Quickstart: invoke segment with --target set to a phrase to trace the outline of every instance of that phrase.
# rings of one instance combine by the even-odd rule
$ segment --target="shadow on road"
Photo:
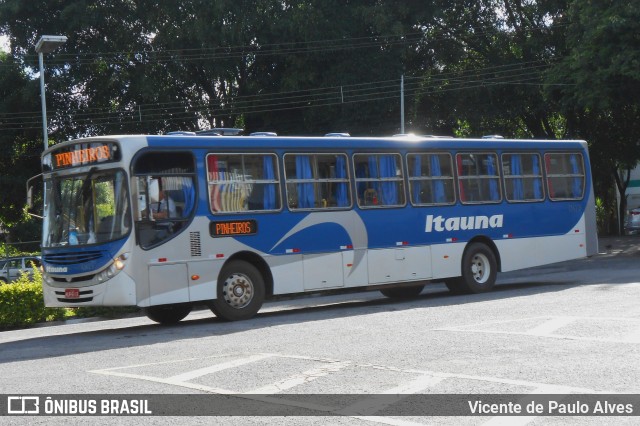
[[[448,292],[443,284],[428,285],[420,296],[412,299],[388,299],[376,292],[358,293],[315,297],[311,296],[285,301],[268,302],[260,313],[250,320],[228,323],[211,316],[187,319],[174,326],[162,326],[152,323],[145,318],[134,318],[96,322],[87,324],[76,324],[67,331],[67,326],[11,331],[13,335],[0,344],[0,362],[4,363],[80,354],[106,350],[149,345],[171,341],[229,335],[269,327],[340,318],[355,317],[380,312],[388,312],[469,304],[567,290],[577,286],[591,285],[636,283],[640,274],[640,265],[634,257],[639,256],[638,246],[632,243],[629,248],[611,254],[613,242],[608,253],[601,248],[602,254],[591,258],[522,271],[502,274],[494,291],[483,294],[455,296]],[[611,267],[616,270],[619,278],[605,279]],[[47,328],[52,331],[47,336]]]

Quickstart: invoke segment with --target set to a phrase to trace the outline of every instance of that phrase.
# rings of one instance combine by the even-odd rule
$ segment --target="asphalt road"
[[[7,395],[107,394],[176,395],[234,395],[218,401],[224,413],[232,413],[260,400],[252,395],[272,395],[281,398],[264,404],[265,413],[306,415],[302,417],[63,417],[0,417],[2,424],[165,424],[170,421],[179,424],[396,424],[637,424],[638,417],[536,416],[507,417],[495,415],[458,417],[428,417],[409,396],[452,394],[478,395],[597,394],[640,394],[640,237],[624,237],[601,240],[599,256],[499,276],[499,286],[489,294],[452,297],[441,283],[430,286],[417,298],[405,301],[388,300],[376,292],[304,298],[267,303],[253,320],[234,323],[222,323],[206,310],[193,311],[179,326],[159,327],[144,317],[62,324],[0,333],[0,393]],[[379,395],[397,395],[381,400]]]

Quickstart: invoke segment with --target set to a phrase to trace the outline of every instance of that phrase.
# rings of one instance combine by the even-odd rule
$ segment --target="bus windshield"
[[[117,240],[129,234],[131,227],[131,216],[126,176],[123,170],[97,170],[93,168],[87,174],[68,176],[56,176],[45,181],[45,201],[44,206],[43,247],[87,245]]]

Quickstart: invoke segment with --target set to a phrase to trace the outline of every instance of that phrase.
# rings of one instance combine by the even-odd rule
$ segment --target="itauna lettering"
[[[65,267],[48,266],[48,264],[45,268],[46,272],[51,273],[65,273],[69,270],[67,269],[69,268]]]
[[[111,158],[110,146],[105,145],[98,147],[93,147],[66,152],[58,153],[54,155],[55,163],[55,168],[74,166],[82,164],[87,164],[107,160]]]
[[[211,235],[215,237],[241,235],[248,235],[255,234],[257,229],[257,224],[255,220],[242,220],[238,221],[228,221],[212,222],[210,227]]]
[[[441,216],[427,215],[426,220],[425,232],[436,232],[485,229],[492,228],[503,228],[503,215],[484,216],[451,217],[447,218]]]

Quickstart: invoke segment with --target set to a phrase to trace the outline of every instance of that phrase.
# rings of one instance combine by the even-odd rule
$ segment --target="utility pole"
[[[400,133],[403,134],[405,133],[404,108],[404,76],[402,73],[401,77],[400,92],[400,103],[401,101],[400,110],[401,118]]]
[[[43,140],[44,150],[48,149],[49,143],[48,136],[46,109],[45,88],[44,74],[43,55],[45,53],[50,53],[60,46],[67,42],[67,36],[51,35],[43,35],[38,41],[35,47],[35,50],[38,55],[39,63],[39,72],[42,114]]]

